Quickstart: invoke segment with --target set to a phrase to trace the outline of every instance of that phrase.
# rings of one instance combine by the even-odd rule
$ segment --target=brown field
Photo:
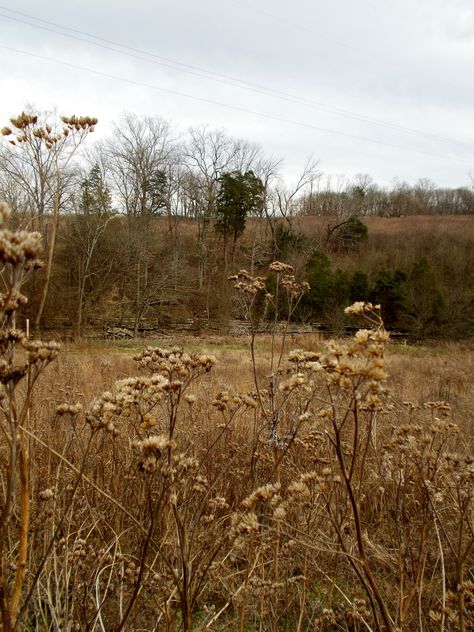
[[[404,233],[424,232],[449,233],[464,236],[474,236],[474,215],[414,215],[410,216],[394,217],[366,216],[361,218],[368,228],[370,235],[385,235],[389,236]],[[307,235],[317,234],[326,227],[329,222],[335,220],[329,216],[299,216],[291,220],[296,227]],[[248,228],[251,229],[254,225],[254,220],[248,220]]]
[[[50,366],[42,378],[37,399],[57,401],[64,401],[62,392],[70,398],[79,397],[84,404],[100,392],[111,387],[114,381],[136,374],[136,366],[132,357],[148,346],[168,348],[179,346],[187,351],[213,354],[218,362],[215,372],[216,383],[237,391],[250,390],[253,384],[252,364],[249,352],[249,341],[244,337],[234,338],[222,336],[184,336],[180,335],[121,342],[111,341],[98,341],[64,344],[62,353],[54,364]],[[467,417],[467,413],[474,409],[474,347],[472,343],[446,343],[434,345],[416,345],[394,344],[389,346],[386,356],[391,390],[396,398],[420,403],[431,400],[447,400]],[[316,334],[290,335],[285,343],[285,351],[299,347],[307,351],[323,349],[325,340]],[[261,336],[257,338],[258,361],[263,376],[265,364],[269,362],[271,350],[269,336]],[[57,393],[56,398],[51,399],[51,391]]]
[[[364,466],[356,458],[356,514],[341,489],[341,466],[324,439],[325,417],[312,416],[299,427],[294,443],[280,453],[267,439],[260,415],[232,400],[233,394],[253,391],[253,368],[246,339],[181,337],[166,340],[166,347],[181,346],[190,354],[213,354],[218,364],[189,386],[197,402],[181,405],[175,432],[177,471],[183,453],[200,461],[167,490],[175,500],[158,500],[167,488],[159,469],[137,470],[137,463],[149,468],[131,444],[164,430],[170,409],[165,405],[150,427],[143,421],[136,426],[137,411],[124,410],[115,420],[117,437],[99,431],[89,452],[85,447],[87,428],[80,416],[54,416],[59,403],[80,401],[86,409],[101,390],[114,390],[114,382],[139,373],[132,357],[158,341],[69,344],[41,377],[31,414],[31,427],[47,449],[32,443],[31,450],[38,460],[32,476],[37,495],[52,488],[55,497],[35,509],[32,536],[36,544],[32,564],[54,534],[54,526],[39,525],[50,516],[54,524],[67,514],[67,522],[42,573],[32,610],[40,613],[46,629],[55,629],[51,621],[68,616],[70,629],[114,629],[121,620],[125,630],[308,630],[385,630],[384,611],[388,622],[399,616],[399,630],[438,630],[441,615],[447,631],[460,629],[459,599],[467,610],[472,590],[469,581],[472,558],[472,507],[465,505],[467,489],[450,465],[449,456],[456,449],[461,463],[473,451],[474,355],[471,345],[407,346],[390,344],[385,351],[390,395],[383,395],[388,405],[370,425],[358,429],[361,448],[367,438]],[[256,339],[256,374],[262,389],[268,385],[271,342],[268,336]],[[292,336],[286,347],[321,351],[330,343],[315,336]],[[301,409],[303,391],[278,403],[282,425],[291,422],[292,407]],[[82,461],[85,470],[73,502],[61,498],[61,488],[71,489],[77,479],[67,462],[77,469]],[[377,450],[406,481],[402,484],[379,470]],[[373,592],[360,568],[365,554],[380,602],[369,607]],[[357,552],[358,521],[365,541],[363,552]],[[444,499],[433,514],[431,492]],[[465,494],[461,509],[455,494]],[[472,622],[466,609],[465,631]],[[188,587],[185,571],[193,573]],[[456,591],[456,576],[463,586]],[[168,568],[175,563],[175,576]],[[340,519],[346,525],[340,534]]]
[[[385,235],[389,236],[404,233],[429,232],[440,233],[448,233],[472,238],[474,234],[474,215],[456,215],[417,215],[396,217],[365,216],[361,218],[368,228],[369,235]],[[291,225],[309,236],[314,236],[325,230],[328,223],[336,221],[330,216],[320,216],[308,215],[290,218]],[[198,228],[196,221],[186,218],[178,218],[179,232],[183,239],[196,237]],[[244,235],[244,240],[252,234],[261,225],[269,235],[269,229],[265,222],[261,222],[253,218],[248,218],[246,222],[246,231]],[[157,234],[166,232],[168,219],[160,217],[153,220]]]

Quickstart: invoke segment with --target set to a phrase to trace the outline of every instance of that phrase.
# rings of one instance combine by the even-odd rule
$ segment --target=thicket
[[[239,391],[215,381],[216,361],[210,354],[149,347],[135,356],[139,377],[122,378],[87,404],[67,400],[47,382],[48,401],[33,399],[39,381],[58,352],[58,344],[28,339],[16,323],[26,299],[22,291],[23,279],[39,267],[40,234],[7,229],[8,209],[1,204],[0,249],[4,289],[0,297],[0,421],[3,438],[0,447],[0,615],[4,631],[18,630],[297,630],[468,631],[474,624],[473,460],[469,448],[469,423],[457,424],[449,402],[400,402],[389,394],[384,350],[389,339],[377,305],[357,301],[345,311],[365,327],[343,343],[330,340],[323,348],[287,350],[285,329],[279,334],[276,317],[284,304],[288,323],[311,290],[290,265],[275,260],[269,267],[274,292],[268,292],[269,278],[242,270],[229,281],[250,326],[251,384]],[[268,357],[257,354],[256,333],[260,322],[271,311],[275,319]]]
[[[197,331],[215,327],[226,333],[230,317],[244,317],[228,288],[227,277],[233,268],[244,267],[257,273],[270,263],[273,248],[271,237],[265,238],[263,221],[254,220],[240,239],[240,247],[224,258],[221,237],[218,231],[207,241],[206,262],[207,283],[199,288],[199,251],[194,223],[189,220],[177,221],[173,241],[163,219],[137,218],[133,223],[133,239],[131,243],[129,224],[120,216],[79,215],[63,218],[51,276],[51,294],[46,306],[47,326],[65,334],[81,335],[84,329],[88,335],[99,335],[105,325],[125,323],[138,333],[143,326],[162,329],[191,319]],[[294,315],[294,319],[334,333],[342,333],[351,322],[343,313],[344,308],[356,300],[380,303],[387,327],[414,339],[469,339],[473,334],[474,281],[472,268],[473,226],[446,226],[440,234],[434,226],[418,230],[408,222],[394,237],[388,224],[386,233],[368,234],[362,241],[341,250],[328,249],[318,233],[302,221],[301,225],[290,232],[282,223],[277,224],[276,242],[279,259],[292,265],[311,286]],[[25,312],[32,320],[40,298],[41,282],[31,281],[27,288],[33,299]],[[255,242],[254,234],[263,232],[262,241]],[[280,307],[279,317],[285,319],[285,307]],[[258,261],[254,254],[258,245]]]

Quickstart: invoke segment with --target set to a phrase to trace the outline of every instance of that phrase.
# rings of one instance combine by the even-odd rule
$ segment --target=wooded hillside
[[[132,334],[181,323],[194,330],[216,327],[226,331],[230,319],[242,316],[226,278],[243,267],[255,275],[266,272],[268,264],[276,259],[293,265],[298,279],[311,285],[294,316],[298,321],[339,333],[346,324],[342,309],[357,299],[381,303],[387,327],[416,338],[461,338],[473,335],[474,284],[473,279],[474,192],[471,188],[441,189],[425,179],[412,186],[398,183],[389,189],[379,187],[365,174],[351,180],[324,178],[315,160],[305,164],[296,183],[283,182],[281,161],[266,157],[262,148],[217,130],[191,129],[186,138],[178,138],[167,121],[128,115],[115,125],[111,136],[93,144],[88,137],[98,121],[89,117],[57,117],[45,114],[23,113],[2,130],[5,142],[0,151],[0,196],[13,207],[16,226],[40,230],[46,250],[45,267],[28,290],[31,299],[26,314],[35,321],[37,330],[45,326],[64,333],[100,335],[105,329],[126,326]]]

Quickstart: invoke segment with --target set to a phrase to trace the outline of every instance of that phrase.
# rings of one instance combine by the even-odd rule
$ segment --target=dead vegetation
[[[1,449],[0,611],[4,630],[336,630],[470,630],[473,625],[473,559],[472,356],[466,348],[454,345],[434,350],[406,347],[392,350],[377,307],[360,301],[347,310],[361,327],[353,339],[323,341],[287,339],[284,332],[261,339],[254,334],[260,318],[284,301],[289,320],[307,286],[296,281],[290,265],[274,262],[272,270],[277,277],[274,294],[267,293],[265,281],[242,270],[233,281],[251,327],[248,351],[232,339],[233,349],[208,340],[199,350],[191,345],[142,348],[120,354],[109,345],[73,346],[46,368],[57,352],[57,345],[30,341],[15,326],[16,313],[22,304],[21,277],[37,258],[37,238],[1,231],[5,289],[2,296]]]

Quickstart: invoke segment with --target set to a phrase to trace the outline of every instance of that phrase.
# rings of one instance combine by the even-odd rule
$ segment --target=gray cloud
[[[198,77],[10,20],[6,16],[32,21],[0,8],[0,41],[4,45],[160,88],[165,91],[100,76],[0,48],[4,94],[0,108],[2,120],[19,110],[27,99],[42,107],[89,112],[100,116],[102,129],[107,131],[107,123],[125,110],[166,117],[182,127],[205,123],[261,143],[267,152],[285,158],[288,172],[294,174],[310,153],[321,159],[323,170],[349,174],[368,172],[378,181],[389,183],[395,176],[411,181],[427,176],[442,185],[464,185],[474,167],[473,88],[471,77],[474,58],[474,14],[470,1],[423,0],[380,3],[371,0],[355,3],[345,0],[324,2],[266,0],[251,4],[245,0],[186,2],[111,2],[66,4],[50,0],[38,5],[30,0],[18,0],[16,10],[186,64],[197,66],[319,103],[448,139],[452,142],[383,126],[322,108],[315,108]],[[165,90],[188,94],[204,101],[193,100]],[[242,109],[236,110],[212,104],[205,99]],[[258,116],[241,110],[255,111],[267,116]]]

